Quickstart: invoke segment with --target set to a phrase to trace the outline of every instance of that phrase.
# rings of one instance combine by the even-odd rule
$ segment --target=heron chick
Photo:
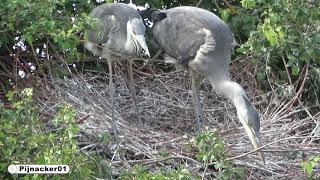
[[[107,59],[109,70],[109,83],[112,111],[111,115],[113,130],[116,131],[116,124],[114,116],[114,102],[115,90],[112,77],[113,74],[112,69],[112,61],[116,55],[128,60],[129,88],[133,98],[134,108],[138,119],[138,123],[142,124],[137,106],[136,98],[136,94],[133,81],[132,66],[132,58],[137,57],[143,54],[150,56],[148,48],[145,39],[145,26],[138,11],[127,4],[119,3],[107,3],[109,4],[104,4],[97,7],[88,15],[96,21],[95,26],[88,30],[86,34],[86,41],[84,44],[85,48],[92,52],[95,55]]]
[[[231,57],[231,52],[234,47],[235,43],[233,34],[227,25],[219,18],[211,12],[200,8],[192,7],[177,7],[166,10],[162,10],[148,9],[141,13],[143,17],[145,16],[153,21],[152,34],[154,41],[159,48],[163,49],[166,54],[166,62],[174,64],[181,68],[182,67],[190,71],[192,79],[192,100],[195,107],[196,120],[198,127],[202,126],[202,122],[205,117],[200,101],[199,93],[200,79],[201,76],[206,77],[214,88],[216,92],[223,95],[231,101],[232,101],[236,108],[238,117],[255,149],[260,148],[260,119],[258,113],[250,102],[246,93],[240,85],[230,79],[229,72],[229,65]],[[259,152],[259,155],[264,162],[264,155]]]

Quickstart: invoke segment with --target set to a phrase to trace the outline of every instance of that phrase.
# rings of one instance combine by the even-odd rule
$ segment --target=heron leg
[[[143,123],[140,116],[139,110],[137,105],[136,92],[134,84],[133,75],[133,69],[132,67],[133,61],[131,58],[128,62],[128,68],[129,84],[129,88],[131,95],[133,99],[133,103],[135,112],[136,114],[138,125],[139,126],[141,127],[143,124]]]
[[[115,89],[113,81],[113,73],[112,68],[113,62],[111,57],[109,56],[107,59],[108,63],[109,73],[109,92],[111,99],[111,131],[115,134],[119,133],[118,132],[116,123],[115,114],[115,99],[114,101],[115,94]]]
[[[192,98],[193,104],[195,108],[196,117],[196,121],[198,130],[199,130],[202,128],[204,119],[205,119],[204,110],[203,112],[202,106],[200,100],[199,92],[200,84],[200,75],[195,71],[191,69],[190,70],[192,81]]]

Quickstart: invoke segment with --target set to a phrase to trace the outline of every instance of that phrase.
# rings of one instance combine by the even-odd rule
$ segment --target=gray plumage
[[[204,53],[206,54],[220,52],[224,49],[231,49],[234,44],[234,40],[233,35],[229,28],[225,24],[222,20],[220,20],[217,16],[210,12],[199,8],[189,7],[177,7],[164,11],[167,17],[164,19],[158,22],[153,26],[152,31],[153,37],[158,44],[164,49],[167,54],[173,57],[177,58],[179,57],[189,61],[195,57],[201,45],[206,44],[211,46],[205,49],[209,52]],[[222,61],[227,64],[229,62]],[[205,31],[208,30],[209,32]]]
[[[194,7],[178,7],[162,11],[152,10],[150,17],[154,20],[154,24],[152,28],[152,34],[156,44],[166,52],[166,61],[188,69],[190,71],[192,78],[193,101],[195,108],[197,124],[200,126],[202,121],[205,117],[201,106],[199,94],[200,78],[202,76],[206,77],[217,92],[223,95],[233,102],[237,110],[238,117],[248,135],[250,140],[256,149],[260,147],[260,121],[258,113],[250,102],[246,93],[240,85],[229,78],[229,65],[231,57],[231,52],[235,44],[234,37],[231,31],[225,23],[214,14],[206,10]],[[259,152],[259,156],[264,160],[263,154]]]
[[[132,7],[126,4],[120,3],[113,3],[109,4],[104,4],[95,8],[89,15],[91,17],[97,20],[96,23],[96,27],[88,31],[87,38],[88,41],[85,43],[85,47],[94,53],[95,55],[103,57],[109,51],[114,54],[120,55],[124,57],[136,57],[143,53],[143,50],[149,53],[144,39],[145,31],[145,27],[141,18],[138,11]],[[126,25],[131,25],[133,33],[139,37],[143,38],[141,42],[133,37],[128,31],[128,26]]]
[[[129,88],[133,98],[134,106],[139,124],[142,123],[140,118],[136,100],[136,96],[133,79],[132,68],[132,57],[137,57],[143,53],[149,56],[149,51],[145,41],[145,26],[138,11],[129,5],[121,3],[112,3],[108,4],[104,4],[97,7],[91,12],[89,16],[96,20],[95,26],[88,30],[86,36],[86,41],[84,44],[85,48],[89,50],[94,54],[103,58],[107,59],[109,70],[109,84],[111,100],[111,108],[112,130],[116,133],[117,131],[115,117],[114,118],[115,111],[114,102],[115,90],[113,80],[112,63],[114,56],[120,56],[123,58],[128,60]]]

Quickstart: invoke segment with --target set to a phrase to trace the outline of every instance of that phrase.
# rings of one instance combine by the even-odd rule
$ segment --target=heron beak
[[[150,56],[150,54],[146,43],[144,35],[136,35],[135,37],[138,42],[143,49],[144,50],[144,54],[148,56],[149,58]]]
[[[258,155],[265,165],[265,158],[263,153],[258,150],[259,149],[261,145],[259,135],[254,129],[252,125],[250,125],[249,121],[242,121],[242,124],[245,130],[245,131],[249,138],[255,149],[256,150],[257,150]]]

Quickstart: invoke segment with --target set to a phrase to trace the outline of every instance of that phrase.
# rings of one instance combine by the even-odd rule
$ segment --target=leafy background
[[[95,168],[90,168],[96,161],[86,162],[86,158],[93,159],[79,152],[76,148],[77,144],[71,137],[79,132],[77,125],[72,123],[74,119],[74,113],[71,107],[62,107],[53,120],[65,125],[65,129],[54,134],[47,134],[40,118],[35,111],[38,107],[33,107],[31,90],[20,91],[27,87],[33,88],[35,92],[41,89],[50,87],[50,79],[57,78],[68,78],[75,69],[80,70],[84,67],[97,71],[105,71],[101,64],[91,59],[97,59],[86,53],[82,45],[84,29],[93,24],[87,14],[95,7],[106,2],[102,1],[74,0],[41,0],[3,0],[0,4],[0,83],[1,117],[0,147],[7,147],[1,153],[0,169],[1,173],[6,171],[5,167],[13,161],[22,162],[43,162],[62,161],[58,158],[51,155],[50,150],[59,146],[64,146],[59,151],[69,157],[75,156],[75,159],[64,159],[70,163],[75,161],[83,163],[79,171],[86,175],[97,173]],[[320,2],[316,0],[203,0],[153,0],[149,1],[139,0],[133,0],[134,4],[143,6],[147,2],[151,7],[160,8],[169,8],[182,5],[197,6],[215,13],[229,25],[234,33],[238,44],[234,52],[232,65],[239,63],[254,67],[251,71],[257,83],[255,90],[261,92],[279,92],[280,98],[291,98],[299,94],[299,101],[306,106],[311,105],[317,105],[306,113],[298,114],[301,118],[319,112],[320,81]],[[242,174],[231,165],[224,163],[223,143],[216,139],[212,133],[205,133],[199,136],[194,146],[198,148],[200,160],[206,158],[203,163],[207,164],[211,161],[219,161],[215,165],[221,165],[220,172],[230,170],[226,177],[237,177]],[[189,173],[182,169],[172,172],[165,170],[153,174],[141,167],[136,167],[132,172],[128,172],[128,177],[139,177],[147,179],[153,176],[161,178],[170,177],[190,177]],[[320,157],[316,157],[302,163],[302,167],[312,178],[312,169],[317,163]],[[31,143],[30,148],[26,148],[17,142],[26,138],[26,143]],[[213,152],[208,152],[202,148],[216,144],[218,148],[212,148]],[[99,171],[100,176],[109,177],[109,169]],[[32,136],[28,130],[31,126],[38,135]],[[166,71],[172,69],[157,64],[156,67]],[[20,128],[20,132],[16,132],[17,125],[29,122]],[[52,143],[39,147],[39,143],[43,145],[48,138]],[[223,154],[217,160],[213,153]],[[204,139],[216,140],[212,145]],[[158,51],[150,46],[153,55]],[[8,105],[13,104],[13,110],[8,109]],[[19,138],[15,138],[16,134],[20,134]],[[0,177],[9,177],[6,174]],[[298,93],[301,88],[303,93]],[[19,154],[22,150],[26,153]],[[47,157],[47,160],[39,158]]]

